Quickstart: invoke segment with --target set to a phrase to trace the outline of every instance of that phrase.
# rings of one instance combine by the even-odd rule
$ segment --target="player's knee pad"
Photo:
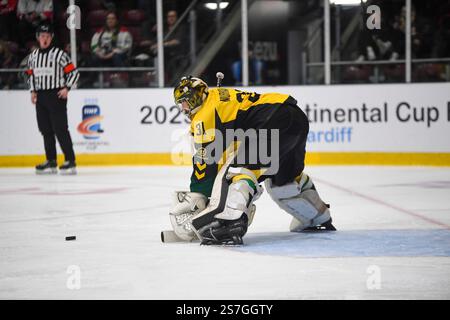
[[[271,179],[266,179],[265,182],[266,189],[271,197],[279,206],[281,208],[293,216],[294,219],[290,227],[290,231],[299,231],[312,226],[316,226],[322,224],[330,219],[330,213],[326,204],[324,203],[315,189],[314,185],[311,180],[306,174],[302,174],[299,180],[280,186],[273,186]]]
[[[175,191],[173,198],[173,205],[169,213],[171,223],[174,231],[181,239],[189,241],[195,238],[195,234],[192,229],[191,222],[191,218],[196,214],[205,209],[208,201],[207,197],[200,193],[181,191]]]

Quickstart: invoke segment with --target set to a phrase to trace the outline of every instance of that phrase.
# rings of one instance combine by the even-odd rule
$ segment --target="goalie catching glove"
[[[177,236],[183,240],[188,241],[195,240],[196,236],[192,229],[191,221],[192,217],[207,207],[208,198],[201,193],[181,191],[176,191],[174,195],[173,206],[169,213],[171,223],[174,231]]]

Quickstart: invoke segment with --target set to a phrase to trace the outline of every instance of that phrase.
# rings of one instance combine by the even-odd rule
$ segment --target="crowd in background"
[[[411,48],[412,58],[428,58],[449,57],[450,53],[450,4],[444,0],[439,7],[430,8],[422,5],[419,10],[413,5],[411,9]],[[403,59],[405,56],[405,40],[406,6],[402,6],[397,10],[393,10],[393,12],[383,24],[381,29],[377,30],[370,30],[366,28],[362,28],[359,41],[360,60],[390,60]]]
[[[77,32],[77,66],[82,67],[116,67],[153,66],[156,55],[156,20],[155,13],[156,1],[132,0],[84,0],[75,2],[81,8],[82,22],[81,27]],[[38,24],[47,23],[54,25],[55,33],[55,44],[70,53],[70,32],[66,25],[68,14],[66,13],[67,1],[37,0],[0,0],[0,68],[23,68],[26,64],[26,59],[29,53],[36,49],[35,31]],[[184,54],[180,51],[187,37],[183,24],[165,40],[166,80],[173,76],[173,70],[177,68]],[[165,34],[171,30],[177,21],[179,12],[183,12],[188,5],[190,1],[171,0],[163,2],[166,13],[164,30]],[[0,89],[24,87],[23,79],[15,74],[0,74]],[[118,82],[118,86],[128,85],[131,80],[127,72],[117,73],[106,73],[105,83]],[[91,73],[81,78],[81,86],[95,86],[97,81],[97,74]],[[141,74],[133,79],[137,82],[143,81],[142,85],[148,84],[153,73]]]
[[[411,10],[411,59],[450,58],[450,1],[433,2],[429,1],[414,1]],[[387,60],[392,62],[405,59],[406,8],[403,2],[392,2],[384,0],[372,1],[383,9],[382,14],[381,29],[368,30],[363,24],[359,34],[357,62]],[[413,81],[442,81],[445,74],[445,64],[429,63],[420,63],[413,65]],[[378,67],[380,81],[404,81],[405,68],[404,64],[393,64]],[[352,66],[347,68],[343,80],[353,80],[367,82],[373,73],[374,66]]]
[[[154,66],[156,54],[156,33],[155,0],[81,0],[76,2],[82,9],[81,29],[77,30],[77,66],[82,67],[107,67]],[[27,55],[36,48],[35,29],[40,23],[47,22],[55,25],[55,44],[70,52],[70,33],[66,26],[67,16],[67,1],[37,0],[0,0],[0,68],[21,68],[25,66]],[[429,6],[420,1],[413,1],[416,5],[412,11],[412,58],[427,58],[450,57],[450,8],[447,0],[438,6]],[[404,58],[405,8],[400,5],[386,6],[387,2],[379,0],[383,10],[383,28],[379,31],[360,30],[356,60],[360,61],[375,60],[395,60]],[[187,27],[183,22],[164,42],[166,67],[165,81],[170,84],[177,71],[186,66],[186,56],[189,51]],[[144,86],[152,80],[152,73],[136,73],[132,78],[127,72],[117,73],[105,73],[105,82],[121,85]],[[190,1],[178,0],[164,1],[165,21],[164,33],[171,31],[176,23],[179,15],[186,9]],[[23,80],[18,74],[0,73],[0,88],[25,88]],[[80,86],[95,87],[98,83],[98,73],[87,74],[80,81]],[[238,63],[233,66],[233,72],[239,76],[241,67]],[[261,77],[257,75],[258,82],[262,83]],[[262,69],[258,66],[256,74]]]

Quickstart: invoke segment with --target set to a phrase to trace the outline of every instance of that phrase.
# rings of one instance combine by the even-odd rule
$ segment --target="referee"
[[[56,142],[55,135],[58,140],[65,157],[65,161],[59,168],[61,174],[76,174],[76,169],[75,156],[71,137],[68,129],[67,106],[68,91],[75,84],[79,77],[78,71],[66,53],[62,50],[52,45],[53,35],[53,30],[50,24],[42,24],[37,28],[36,36],[39,43],[39,49],[34,50],[29,56],[28,61],[28,82],[31,93],[31,102],[36,105],[37,122],[39,130],[43,136],[46,156],[47,160],[43,163],[36,166],[36,174],[57,174],[57,160]]]

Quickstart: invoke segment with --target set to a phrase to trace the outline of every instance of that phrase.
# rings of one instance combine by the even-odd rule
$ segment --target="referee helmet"
[[[51,24],[47,23],[43,23],[39,25],[36,30],[36,38],[38,38],[41,32],[42,33],[47,33],[51,34],[52,38],[54,36],[54,32],[53,27]]]

